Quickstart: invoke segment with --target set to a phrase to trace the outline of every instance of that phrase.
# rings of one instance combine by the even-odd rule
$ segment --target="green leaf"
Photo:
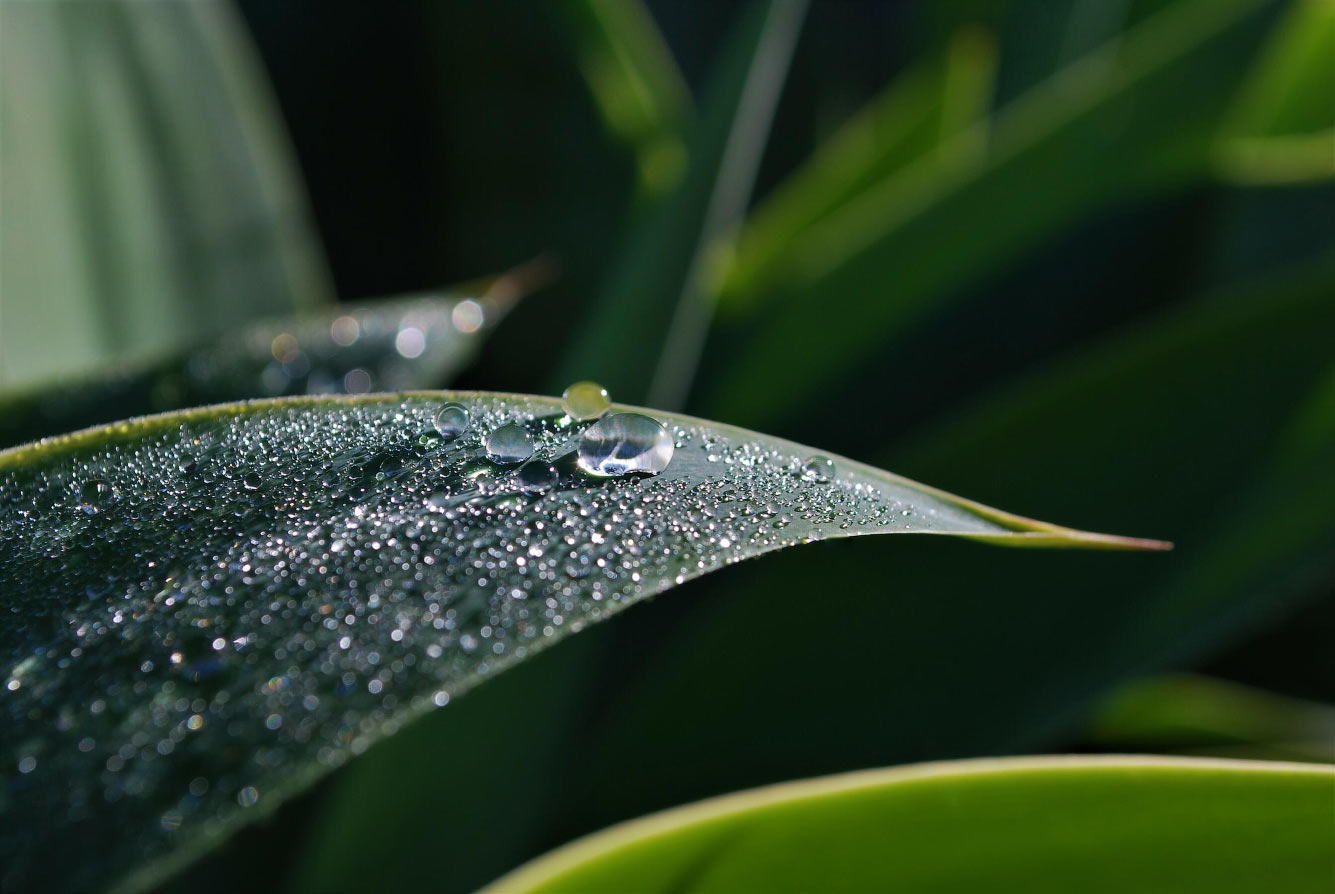
[[[1335,860],[1335,839],[1330,834],[1331,806],[1335,801],[1335,770],[1283,763],[1094,756],[970,761],[868,771],[790,783],[718,798],[630,822],[569,845],[502,878],[487,890],[499,892],[581,892],[670,891],[692,894],[745,891],[935,891],[1023,890],[1032,892],[1237,891],[1277,890],[1299,892],[1326,890]]]
[[[708,254],[717,241],[730,233],[745,212],[780,90],[805,11],[805,0],[754,0],[743,7],[713,70],[699,118],[688,139],[688,168],[679,188],[656,197],[638,209],[589,319],[567,350],[553,383],[554,388],[577,379],[596,379],[616,393],[644,401],[655,389],[665,396],[658,403],[679,403],[692,375],[712,313],[712,302],[703,290]]]
[[[755,305],[758,318],[711,382],[702,404],[713,415],[748,424],[769,421],[804,404],[943,301],[1093,210],[1145,192],[1202,178],[1212,171],[1216,132],[1245,61],[1264,32],[1261,0],[1181,0],[1042,84],[996,114],[987,158],[975,164],[958,164],[949,146],[877,185],[789,246],[777,263],[747,285],[764,299]],[[966,132],[955,139],[966,144],[974,138]],[[741,301],[740,293],[720,300]]]
[[[1327,0],[1299,0],[1292,4],[1260,55],[1256,65],[1243,86],[1232,114],[1226,123],[1217,153],[1219,173],[1224,180],[1242,185],[1259,185],[1306,182],[1335,179],[1335,98],[1328,86],[1335,82],[1335,4]]]
[[[742,430],[659,414],[676,452],[659,476],[592,477],[572,461],[586,424],[572,422],[553,399],[470,393],[258,401],[150,417],[0,452],[0,571],[11,595],[0,637],[7,721],[0,730],[0,751],[15,769],[0,802],[0,858],[9,886],[78,889],[131,872],[131,888],[155,878],[412,719],[577,630],[671,586],[752,556],[811,540],[876,533],[934,533],[1012,545],[1152,549],[1166,544],[1075,531],[999,512],[843,458],[812,458],[806,448]],[[487,458],[504,438],[536,446],[540,461],[518,469]],[[470,427],[457,439],[441,438],[438,414],[449,400],[463,402]],[[74,847],[80,861],[58,859]]]
[[[444,386],[473,359],[481,340],[502,315],[509,301],[423,295],[361,305],[346,305],[321,313],[261,320],[192,350],[154,361],[126,362],[88,377],[35,387],[0,398],[0,448],[128,417],[212,403],[282,395],[411,390]]]
[[[559,5],[575,40],[577,61],[609,131],[635,148],[640,190],[648,195],[674,187],[682,176],[686,158],[682,134],[691,115],[690,98],[683,78],[647,8],[638,0],[567,0]]]
[[[5,3],[1,10],[6,47],[0,81],[0,153],[6,159],[0,185],[0,321],[0,381],[24,383],[92,369],[119,355],[171,350],[259,316],[317,306],[329,299],[329,283],[273,100],[239,20],[224,2],[186,3]]]
[[[1284,759],[1335,762],[1335,707],[1265,691],[1253,687],[1196,674],[1174,673],[1139,679],[1116,691],[1100,706],[1091,723],[1089,735],[1098,745],[1122,750],[1128,748],[1240,756],[1233,752],[1262,751]]]
[[[733,242],[717,247],[714,275],[726,278],[717,287],[722,305],[734,313],[764,299],[770,273],[783,267],[785,254],[823,222],[912,163],[945,152],[950,165],[977,165],[985,148],[988,123],[985,119],[996,68],[996,48],[988,34],[967,27],[954,37],[938,61],[900,77],[826,141],[801,168],[794,172],[755,209]]]

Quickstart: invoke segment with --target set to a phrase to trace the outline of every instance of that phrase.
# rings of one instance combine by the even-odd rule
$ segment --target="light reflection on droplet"
[[[650,417],[635,413],[615,413],[604,416],[584,431],[579,444],[577,462],[581,469],[595,476],[617,476],[633,472],[651,474],[657,474],[666,469],[675,451],[672,438],[660,423]]]

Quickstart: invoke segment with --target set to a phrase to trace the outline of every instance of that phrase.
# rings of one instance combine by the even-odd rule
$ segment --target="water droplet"
[[[579,420],[592,420],[602,416],[610,407],[610,400],[608,392],[604,387],[594,382],[582,381],[571,385],[563,392],[563,406],[566,412],[571,418]]]
[[[80,491],[80,507],[85,514],[93,515],[102,511],[105,507],[116,499],[116,494],[111,484],[101,479],[93,479],[83,485]]]
[[[486,438],[485,447],[487,455],[492,461],[504,464],[520,463],[530,458],[535,450],[533,442],[527,431],[520,424],[511,422],[500,426],[492,431]]]
[[[518,470],[517,477],[520,488],[529,493],[540,493],[550,490],[556,483],[558,479],[557,470],[550,464],[545,461],[535,459],[527,462]]]
[[[466,431],[469,425],[469,415],[467,409],[458,403],[448,403],[442,407],[435,419],[435,429],[444,439],[453,439],[458,437]]]
[[[247,490],[256,490],[262,485],[262,479],[259,473],[255,472],[251,472],[244,476],[243,481],[243,487]]]
[[[833,460],[824,456],[817,455],[808,458],[802,469],[802,477],[807,480],[822,483],[830,482],[837,470]]]
[[[604,416],[584,431],[579,445],[577,463],[584,471],[597,476],[616,476],[632,472],[656,474],[666,469],[672,457],[674,448],[672,438],[662,425],[648,416],[634,413],[617,413]]]

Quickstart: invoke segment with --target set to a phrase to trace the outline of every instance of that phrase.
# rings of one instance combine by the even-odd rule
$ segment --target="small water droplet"
[[[444,439],[453,439],[458,437],[466,431],[469,425],[469,414],[465,407],[457,403],[448,403],[441,408],[435,419],[435,429]]]
[[[563,392],[563,406],[566,412],[571,418],[579,420],[592,420],[602,416],[610,407],[609,393],[604,387],[594,382],[582,381],[571,385]]]
[[[816,455],[807,459],[802,469],[802,477],[807,480],[822,483],[830,482],[837,470],[833,460],[824,456]]]
[[[597,476],[617,476],[632,472],[656,474],[666,469],[672,457],[674,449],[672,438],[663,426],[651,417],[634,413],[617,413],[604,416],[585,430],[579,444],[577,462],[584,471]]]
[[[535,459],[527,462],[518,470],[517,477],[520,488],[529,493],[541,493],[549,490],[556,484],[558,477],[557,470],[549,463],[542,460]]]
[[[257,472],[251,472],[244,476],[242,483],[245,490],[256,490],[262,485],[262,476]]]
[[[533,455],[535,448],[531,437],[521,425],[512,422],[496,427],[486,438],[485,447],[488,458],[501,464],[513,464],[525,461]]]
[[[105,507],[116,499],[116,494],[111,484],[101,479],[93,479],[83,485],[80,491],[80,507],[87,515],[93,515],[102,511]]]

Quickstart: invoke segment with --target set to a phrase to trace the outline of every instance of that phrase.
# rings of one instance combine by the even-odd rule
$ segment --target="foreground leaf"
[[[509,892],[578,892],[671,891],[683,894],[747,891],[934,891],[1022,890],[1032,892],[1259,891],[1325,891],[1335,862],[1335,839],[1330,834],[1331,806],[1335,801],[1335,770],[1280,763],[1120,757],[1055,757],[939,763],[808,780],[726,796],[624,824],[562,848],[496,882],[489,890]]]
[[[1015,545],[1156,548],[1165,544],[1074,531],[1000,512],[848,460],[813,457],[796,444],[682,417],[661,416],[676,450],[658,476],[591,478],[572,461],[585,423],[572,423],[555,400],[517,396],[418,393],[410,395],[264,401],[151,417],[0,452],[0,577],[11,596],[0,635],[5,722],[0,729],[0,751],[15,769],[0,800],[0,863],[11,888],[77,889],[132,871],[146,857],[169,857],[133,880],[149,880],[405,723],[567,634],[654,593],[741,559],[809,540],[872,533],[936,533]],[[541,464],[512,467],[487,458],[505,434],[534,443]],[[469,428],[452,440],[437,433],[447,399],[466,406]],[[58,858],[77,847],[79,862]]]

